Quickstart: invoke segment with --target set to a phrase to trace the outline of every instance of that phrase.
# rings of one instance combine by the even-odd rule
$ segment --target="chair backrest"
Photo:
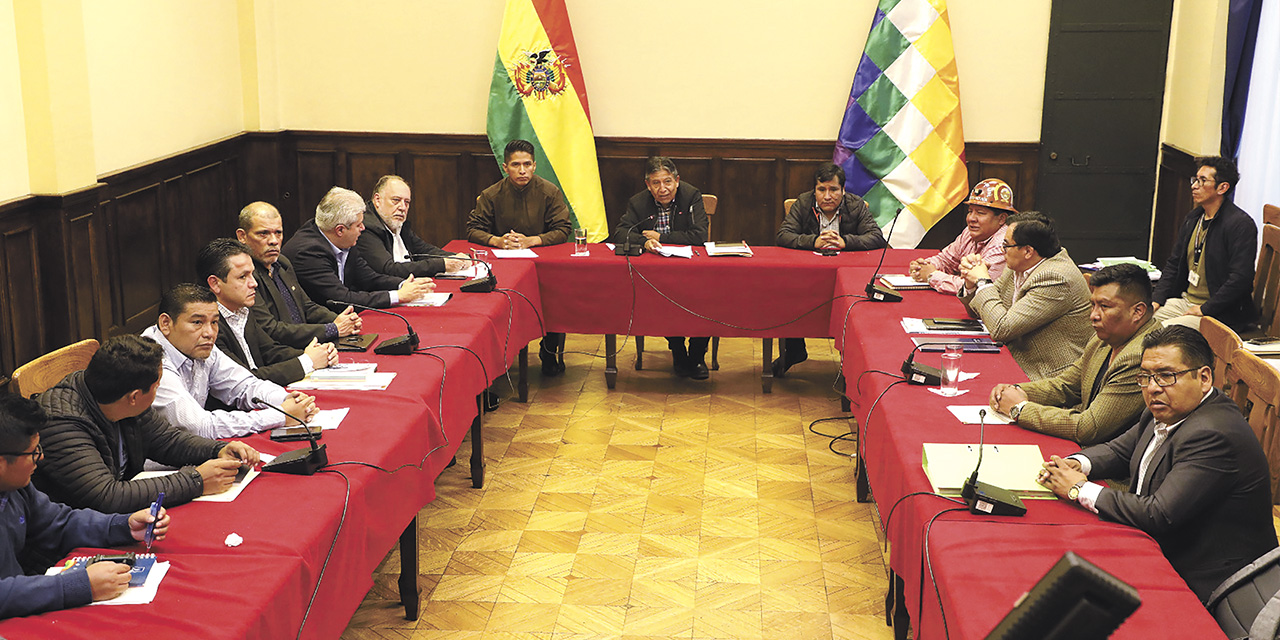
[[[1248,388],[1244,393],[1246,400],[1243,411],[1251,427],[1261,444],[1270,468],[1273,503],[1280,494],[1280,443],[1276,440],[1280,436],[1278,411],[1280,411],[1280,371],[1254,354],[1241,348],[1232,357],[1232,368]]]
[[[1263,207],[1263,220],[1264,224],[1280,226],[1280,206],[1269,204],[1265,204]]]
[[[781,217],[779,219],[778,228],[780,229],[783,221],[784,222],[787,215],[794,204],[798,200],[795,198],[789,198],[784,200],[781,213]]]
[[[1280,257],[1280,226],[1264,224],[1253,290],[1253,303],[1259,311],[1259,324],[1265,335],[1274,336],[1280,334],[1280,317],[1276,316],[1280,308]]]
[[[1211,593],[1206,606],[1227,636],[1231,638],[1275,638],[1280,627],[1280,567],[1280,547],[1270,551],[1229,577]]]
[[[712,240],[711,231],[711,218],[715,215],[718,204],[718,197],[710,194],[702,194],[704,209],[709,218],[708,219],[707,240]]]
[[[54,386],[70,373],[86,368],[90,359],[98,349],[100,343],[94,339],[87,339],[61,348],[32,360],[15,370],[12,376],[12,386],[14,391],[23,397],[31,397]]]
[[[1200,326],[1200,331],[1210,346],[1215,356],[1214,380],[1215,386],[1222,390],[1228,397],[1235,398],[1232,394],[1232,386],[1231,361],[1235,352],[1244,347],[1241,338],[1231,329],[1213,317],[1206,316],[1201,319]]]

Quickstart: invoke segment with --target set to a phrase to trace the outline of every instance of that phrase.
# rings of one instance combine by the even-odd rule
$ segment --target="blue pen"
[[[153,521],[148,524],[145,535],[145,542],[149,553],[155,540],[154,531],[155,525],[158,521],[160,509],[162,508],[165,495],[164,492],[159,492],[157,500],[151,504],[150,513]]]

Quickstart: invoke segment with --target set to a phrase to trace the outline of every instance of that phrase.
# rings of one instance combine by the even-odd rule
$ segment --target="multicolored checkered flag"
[[[891,241],[896,248],[914,248],[929,228],[965,198],[968,180],[965,164],[958,77],[945,0],[880,0],[855,77],[834,153],[834,161],[847,171],[846,190],[864,197],[882,228],[888,228],[894,213],[901,208]]]

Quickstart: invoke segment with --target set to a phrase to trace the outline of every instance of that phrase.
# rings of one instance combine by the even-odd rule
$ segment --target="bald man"
[[[237,239],[249,247],[255,268],[254,276],[260,287],[256,303],[250,308],[253,319],[272,339],[295,348],[305,349],[313,338],[324,342],[359,333],[361,328],[361,319],[350,306],[341,315],[313,302],[299,284],[290,261],[281,254],[283,231],[281,217],[275,206],[258,200],[244,207],[239,215],[239,227],[236,232]]]

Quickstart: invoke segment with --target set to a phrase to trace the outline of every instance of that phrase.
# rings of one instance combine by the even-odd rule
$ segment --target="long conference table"
[[[453,459],[462,438],[471,430],[474,484],[483,483],[483,455],[477,395],[518,363],[517,397],[524,398],[527,344],[546,331],[606,335],[609,375],[616,375],[617,337],[691,335],[763,338],[762,387],[768,393],[771,339],[787,337],[833,338],[843,355],[841,374],[859,426],[859,476],[884,521],[897,504],[887,530],[892,578],[885,606],[902,638],[909,616],[916,638],[982,638],[1065,551],[1072,550],[1137,588],[1144,604],[1117,632],[1117,638],[1223,638],[1216,624],[1146,535],[1057,500],[1031,500],[1023,518],[998,518],[943,511],[956,506],[935,497],[904,495],[931,490],[920,461],[923,442],[977,442],[978,427],[962,425],[945,409],[948,404],[982,404],[993,383],[1026,379],[1008,353],[964,355],[963,369],[980,373],[957,401],[897,382],[893,376],[913,345],[899,323],[902,317],[959,316],[965,312],[958,300],[929,291],[904,291],[902,303],[866,302],[863,289],[876,271],[879,251],[826,256],[772,247],[754,248],[754,258],[621,257],[594,243],[589,256],[573,256],[573,245],[538,247],[536,259],[493,260],[499,292],[457,295],[442,308],[401,308],[435,357],[353,354],[352,361],[371,361],[398,377],[381,392],[316,392],[322,408],[352,407],[341,429],[324,433],[332,466],[311,478],[263,474],[232,504],[196,503],[175,507],[169,537],[154,550],[173,565],[152,605],[81,608],[0,622],[0,637],[99,638],[105,629],[156,630],[169,637],[337,638],[371,585],[371,573],[398,539],[402,547],[401,592],[409,618],[416,616],[416,512],[434,498],[433,482]],[[1074,443],[1004,425],[989,425],[987,442],[1037,444],[1045,455],[1073,453]],[[365,329],[387,337],[404,332],[399,319],[365,312]],[[910,261],[928,251],[888,251],[880,272],[902,272]],[[257,435],[244,440],[268,454],[295,448]],[[223,541],[234,531],[245,543],[230,549]],[[463,252],[479,247],[456,241],[447,248]],[[438,291],[457,291],[458,282],[440,281]],[[921,355],[921,361],[935,365],[938,356]]]

